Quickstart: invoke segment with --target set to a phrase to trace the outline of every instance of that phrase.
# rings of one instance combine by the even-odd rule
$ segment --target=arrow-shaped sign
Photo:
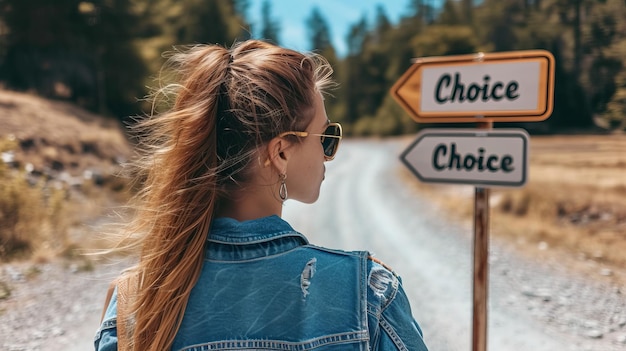
[[[416,139],[400,156],[402,161],[421,181],[433,183],[466,184],[482,187],[494,186],[509,187],[520,187],[526,183],[528,172],[528,135],[523,129],[491,130],[487,131],[471,129],[425,129],[419,133]]]
[[[553,109],[554,81],[554,56],[549,52],[542,49],[525,51],[419,58],[392,87],[391,92],[396,101],[418,122],[475,122],[488,121],[497,122],[542,121],[549,117]]]

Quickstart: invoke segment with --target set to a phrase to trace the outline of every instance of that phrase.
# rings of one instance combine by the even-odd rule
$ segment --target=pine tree
[[[4,47],[0,61],[0,79],[10,88],[21,90],[33,90],[46,97],[68,100],[95,111],[120,115],[132,112],[136,99],[144,95],[142,80],[145,72],[143,64],[132,41],[136,34],[135,29],[141,25],[141,20],[136,14],[132,0],[117,0],[113,1],[97,0],[81,2],[73,0],[2,0],[0,16],[5,28],[3,37]]]
[[[279,22],[276,19],[272,18],[271,11],[271,4],[268,0],[264,0],[262,4],[261,13],[261,29],[260,34],[262,39],[268,40],[278,44],[280,43],[279,36],[280,30],[281,30]]]

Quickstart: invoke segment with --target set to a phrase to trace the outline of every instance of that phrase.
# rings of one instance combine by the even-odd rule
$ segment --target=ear
[[[281,138],[277,137],[269,141],[267,147],[267,153],[268,157],[264,164],[265,167],[270,166],[274,167],[279,174],[282,174],[286,172],[288,162],[292,155],[293,147],[293,143],[289,142],[285,138]]]

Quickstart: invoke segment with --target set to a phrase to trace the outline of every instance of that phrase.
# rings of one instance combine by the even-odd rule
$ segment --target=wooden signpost
[[[477,123],[477,129],[445,130],[441,129],[425,130],[419,133],[417,139],[400,155],[402,161],[422,182],[475,185],[474,206],[473,320],[472,351],[487,351],[487,326],[489,211],[490,186],[521,187],[527,182],[529,137],[524,130],[515,129],[492,131],[493,122],[523,122],[542,121],[549,117],[553,109],[554,83],[554,58],[551,53],[541,50],[523,51],[439,57],[419,58],[393,86],[390,93],[417,123]]]

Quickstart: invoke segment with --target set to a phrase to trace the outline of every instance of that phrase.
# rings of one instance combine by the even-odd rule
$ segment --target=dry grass
[[[490,203],[492,208],[490,225],[492,235],[505,239],[527,253],[550,250],[562,252],[579,261],[588,260],[620,270],[626,270],[626,134],[615,135],[531,136],[530,169],[529,182],[521,189],[492,189]],[[473,219],[473,188],[469,186],[458,186],[426,184],[411,180],[417,190],[429,196],[448,212],[467,222]],[[403,172],[404,176],[413,177],[407,172]]]
[[[131,148],[117,122],[90,113],[67,103],[47,100],[30,95],[0,90],[0,151],[11,151],[14,160],[10,166],[0,163],[0,260],[25,259],[44,261],[59,257],[77,259],[81,250],[102,245],[100,236],[91,230],[90,225],[100,220],[113,204],[125,201],[128,196],[127,183],[117,175],[121,169],[120,163],[130,156]],[[84,267],[90,267],[87,261]]]

